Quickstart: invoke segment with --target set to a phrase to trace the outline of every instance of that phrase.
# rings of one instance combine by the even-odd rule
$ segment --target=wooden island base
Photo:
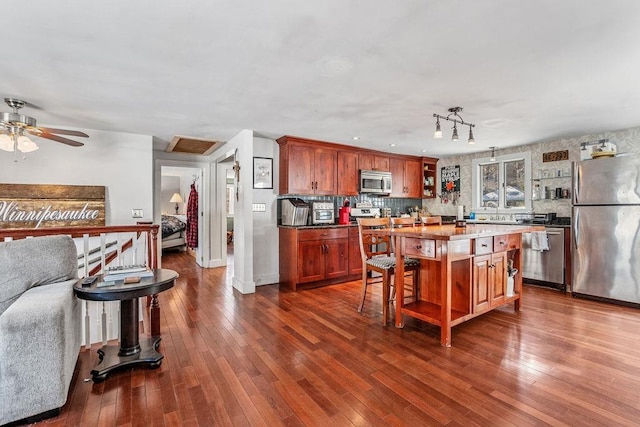
[[[451,347],[451,328],[456,325],[508,303],[513,303],[515,311],[519,311],[522,293],[522,278],[517,273],[514,278],[513,294],[507,294],[507,287],[509,266],[522,272],[522,233],[543,230],[540,226],[467,225],[463,228],[457,228],[452,225],[391,229],[390,233],[395,240],[396,254],[398,258],[395,277],[397,297],[396,310],[396,328],[404,327],[403,315],[407,315],[441,327],[441,346]],[[405,256],[421,259],[420,285],[413,302],[405,302],[403,281]]]

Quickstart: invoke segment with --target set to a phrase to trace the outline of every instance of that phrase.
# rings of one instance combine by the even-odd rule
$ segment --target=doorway
[[[235,202],[235,174],[230,163],[229,167],[226,171],[226,201],[225,205],[226,215],[226,230],[227,252],[227,259],[226,263],[227,267],[231,267],[233,265],[234,255],[234,228],[235,214],[234,210]]]
[[[160,247],[161,256],[177,251],[187,252],[198,265],[203,266],[202,248],[204,244],[203,221],[198,221],[202,217],[204,186],[203,169],[183,166],[164,166],[160,166],[160,187],[159,204],[161,214]],[[187,232],[187,216],[192,221],[197,221],[197,244],[192,248],[193,242],[188,239]],[[193,213],[189,201],[191,197],[196,197],[198,201],[198,212]]]

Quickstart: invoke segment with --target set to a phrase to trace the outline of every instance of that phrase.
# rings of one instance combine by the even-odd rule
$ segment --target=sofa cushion
[[[0,242],[0,295],[0,315],[21,295],[31,287],[55,283],[70,279],[77,278],[77,252],[75,244],[71,238],[67,236],[58,235],[54,236],[37,237],[5,242]]]

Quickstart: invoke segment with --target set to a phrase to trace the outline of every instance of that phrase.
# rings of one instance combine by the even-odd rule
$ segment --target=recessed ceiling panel
[[[215,140],[211,140],[185,136],[174,136],[166,150],[168,152],[194,154],[205,155],[209,155],[216,149],[221,146],[224,142]]]

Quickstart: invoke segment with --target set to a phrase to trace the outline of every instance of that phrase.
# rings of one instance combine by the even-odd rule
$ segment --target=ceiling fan
[[[19,110],[25,106],[26,102],[22,100],[13,98],[5,98],[4,100],[14,111],[10,113],[4,112],[0,112],[0,149],[7,151],[20,151],[25,153],[37,150],[38,146],[26,136],[27,133],[31,135],[51,140],[75,147],[83,146],[83,143],[69,139],[59,135],[64,135],[78,137],[89,137],[86,133],[78,131],[41,127],[36,126],[36,119],[19,113]]]

